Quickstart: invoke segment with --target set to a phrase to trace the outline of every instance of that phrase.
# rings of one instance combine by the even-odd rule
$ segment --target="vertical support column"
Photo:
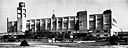
[[[45,30],[47,30],[47,19],[45,19]]]
[[[91,13],[87,12],[87,30],[89,30],[89,14]]]
[[[64,18],[62,16],[62,32],[64,28]]]
[[[22,32],[25,32],[26,28],[26,18],[24,17],[22,17]]]
[[[95,29],[97,29],[97,14],[95,17]]]
[[[27,25],[30,25],[30,21],[26,20],[26,30],[28,30],[30,29],[30,26]],[[28,28],[29,29],[27,29],[27,28]]]
[[[31,26],[31,19],[30,22],[30,29],[32,29]]]
[[[76,16],[74,19],[76,25]]]
[[[75,30],[76,26],[76,17],[74,17],[74,23],[75,21],[74,26],[74,33],[76,33],[76,28]]]
[[[9,19],[7,17],[7,34],[8,32],[8,23]]]
[[[29,22],[29,29],[27,30],[29,30],[31,25],[30,24],[30,19]]]
[[[52,17],[50,20],[51,20],[51,24],[50,22],[51,26],[51,32],[53,27],[52,21]]]
[[[40,26],[41,28],[40,23],[41,22],[39,18],[39,31],[41,31],[41,30]]]
[[[70,30],[70,17],[68,17],[68,30]]]
[[[58,18],[56,18],[56,32],[58,29]]]
[[[21,12],[22,16],[21,14],[22,18],[22,32],[25,32],[26,28],[26,11],[25,7],[22,7]]]
[[[42,23],[42,20],[40,18],[40,32],[42,29],[41,30],[42,25],[41,27]]]
[[[36,26],[36,18],[35,20],[35,33],[37,29]]]
[[[103,23],[103,28],[101,29],[104,29],[104,14],[102,17],[102,23],[103,21],[102,25]]]

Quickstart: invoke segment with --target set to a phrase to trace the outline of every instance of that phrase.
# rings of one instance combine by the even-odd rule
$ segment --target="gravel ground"
[[[19,46],[20,44],[20,42],[0,42],[0,48],[128,48],[128,46],[126,45],[105,45],[109,43],[105,42],[91,42],[77,43],[50,43],[36,42],[27,42],[31,45],[29,46]]]

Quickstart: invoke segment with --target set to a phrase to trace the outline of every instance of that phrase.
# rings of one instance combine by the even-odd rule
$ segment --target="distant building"
[[[65,32],[80,33],[88,33],[93,35],[94,36],[110,36],[111,34],[111,36],[115,33],[113,32],[117,32],[116,29],[117,31],[116,27],[117,29],[117,22],[115,18],[111,15],[112,13],[112,11],[111,10],[107,10],[105,11],[101,14],[92,14],[88,15],[87,12],[88,11],[81,11],[77,12],[77,15],[75,16],[58,17],[56,17],[54,13],[51,18],[46,18],[36,19],[32,19],[26,20],[26,14],[25,3],[21,2],[20,1],[19,6],[17,9],[17,22],[16,20],[17,27],[16,25],[17,30],[15,29],[11,29],[13,25],[12,22],[14,21],[8,21],[8,32],[14,32],[11,30],[15,30],[17,32],[25,32],[25,30],[33,29],[32,30],[32,32],[37,32],[41,31],[46,30],[54,32]]]

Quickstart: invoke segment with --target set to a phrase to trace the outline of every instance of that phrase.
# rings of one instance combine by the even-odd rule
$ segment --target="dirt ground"
[[[126,45],[105,45],[109,43],[106,42],[91,42],[77,43],[50,43],[36,42],[27,42],[31,45],[29,46],[19,46],[20,44],[20,42],[0,42],[0,48],[43,48],[41,47],[46,48],[127,48],[128,46]]]

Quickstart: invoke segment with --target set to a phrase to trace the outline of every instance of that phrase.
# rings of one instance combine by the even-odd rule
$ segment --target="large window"
[[[95,16],[94,15],[90,15],[89,18],[90,21],[94,21],[95,20]]]
[[[62,18],[58,18],[58,30],[62,30]]]
[[[91,21],[89,23],[89,29],[95,29],[95,22]]]
[[[19,14],[20,12],[21,14],[21,10],[17,10]]]
[[[64,29],[68,29],[68,17],[64,17]]]
[[[104,23],[109,24],[111,23],[111,16],[104,16]]]
[[[71,30],[74,30],[75,28],[75,21],[74,20],[70,20],[70,26]]]
[[[23,13],[26,13],[26,9],[23,9]]]
[[[103,15],[99,14],[101,15],[97,15],[97,19],[103,19]]]
[[[105,26],[104,24],[104,29],[110,29],[111,27],[111,25],[107,24]]]
[[[103,27],[103,21],[101,20],[97,20],[97,29],[102,29]]]
[[[19,17],[21,17],[21,14],[16,15]]]
[[[37,20],[36,23],[36,27],[37,31],[40,31],[40,20]]]
[[[68,22],[64,22],[64,28],[68,28]]]
[[[50,30],[51,28],[51,20],[49,19],[47,19],[47,30]]]
[[[41,30],[45,30],[45,19],[42,19],[41,22]]]
[[[57,19],[55,18],[52,19],[52,23],[53,27],[52,30],[56,30],[56,26],[57,24],[56,23]]]

